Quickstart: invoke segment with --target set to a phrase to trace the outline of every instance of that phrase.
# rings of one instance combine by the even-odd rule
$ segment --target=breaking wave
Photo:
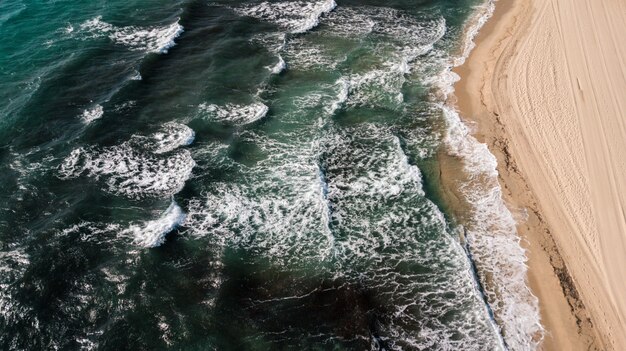
[[[455,107],[448,104],[439,104],[448,127],[444,140],[448,148],[449,153],[462,159],[469,179],[460,187],[471,207],[471,217],[465,228],[467,245],[475,262],[488,301],[508,347],[513,350],[523,350],[536,349],[543,337],[544,330],[540,322],[538,301],[527,285],[527,271],[525,250],[521,246],[515,220],[504,202],[498,178],[497,161],[486,145],[474,138],[469,128],[464,124]],[[462,44],[460,56],[454,57],[442,72],[433,79],[441,100],[447,100],[448,96],[454,93],[454,83],[460,78],[450,70],[456,65],[462,64],[474,45],[473,40],[479,29],[491,15],[494,9],[494,1],[487,1],[483,6],[478,8],[475,16],[469,22],[465,40]]]
[[[288,2],[280,2],[276,3],[264,2],[257,5],[241,7],[235,9],[236,12],[243,16],[248,16],[271,22],[283,28],[292,33],[303,33],[315,27],[319,24],[319,19],[322,14],[332,11],[336,6],[335,0],[321,0],[323,1],[306,2],[302,1]]]
[[[265,104],[259,102],[247,105],[229,104],[222,105],[208,104],[201,104],[199,107],[200,112],[205,119],[212,121],[229,123],[237,125],[243,125],[252,123],[261,119],[266,115],[269,109]]]
[[[131,50],[165,54],[172,47],[176,45],[175,40],[183,31],[183,27],[177,22],[164,26],[140,27],[133,26],[121,27],[117,27],[103,21],[101,15],[81,24],[80,29],[84,32],[90,34],[90,37],[95,37],[106,36],[115,43],[127,47]]]
[[[172,201],[168,208],[162,213],[158,219],[153,220],[137,225],[132,225],[125,231],[134,237],[134,241],[139,245],[148,248],[160,246],[165,242],[165,236],[185,221],[186,215],[178,204],[174,201]]]
[[[111,193],[134,198],[170,196],[180,191],[191,174],[195,164],[189,151],[178,147],[189,144],[193,139],[193,133],[188,127],[175,124],[166,124],[163,131],[156,133],[149,137],[136,136],[130,140],[119,145],[102,148],[91,147],[74,149],[59,167],[59,178],[64,179],[69,179],[81,176],[86,176],[104,184],[104,189]]]
[[[84,123],[88,124],[97,119],[101,118],[104,112],[103,108],[101,105],[97,104],[92,107],[84,110],[81,116],[81,118]]]

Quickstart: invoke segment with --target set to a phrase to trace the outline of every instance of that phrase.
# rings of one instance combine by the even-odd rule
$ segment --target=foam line
[[[497,160],[485,144],[481,143],[473,137],[471,131],[462,121],[455,107],[442,102],[439,106],[448,125],[445,141],[450,154],[462,158],[469,179],[460,187],[471,207],[472,215],[466,229],[467,244],[476,265],[486,297],[506,345],[515,350],[533,350],[537,348],[543,337],[544,330],[540,322],[538,301],[526,284],[527,275],[526,256],[516,229],[516,222],[503,200],[501,188],[498,181]],[[437,88],[440,101],[448,101],[448,97],[454,93],[454,83],[460,78],[451,71],[454,66],[462,64],[474,46],[473,40],[481,27],[493,13],[496,4],[490,0],[476,8],[476,14],[468,23],[465,38],[458,56],[452,57],[449,63],[433,81]]]
[[[239,125],[249,124],[259,120],[266,116],[269,109],[265,104],[258,102],[247,105],[233,104],[218,105],[202,103],[199,107],[201,113],[208,119],[212,121],[223,122]]]

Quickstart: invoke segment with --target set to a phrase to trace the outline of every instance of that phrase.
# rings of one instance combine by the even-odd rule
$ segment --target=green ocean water
[[[484,292],[482,270],[480,244],[472,256],[459,237],[460,226],[444,209],[437,155],[445,147],[450,125],[441,97],[442,76],[464,44],[466,25],[483,2],[475,0],[313,1],[303,2],[181,1],[49,1],[9,0],[0,2],[0,344],[2,350],[160,350],[490,350],[523,345],[525,330],[507,329],[506,293]]]

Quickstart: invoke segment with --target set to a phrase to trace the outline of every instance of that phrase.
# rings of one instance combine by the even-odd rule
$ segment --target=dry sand
[[[466,63],[456,71],[463,77],[455,88],[461,114],[467,120],[476,122],[476,137],[487,144],[498,159],[500,176],[506,200],[514,213],[528,212],[527,219],[520,220],[518,228],[528,250],[529,282],[540,303],[542,320],[547,332],[542,348],[548,350],[626,350],[626,0],[499,0],[494,16],[481,31],[476,41],[477,46]]]

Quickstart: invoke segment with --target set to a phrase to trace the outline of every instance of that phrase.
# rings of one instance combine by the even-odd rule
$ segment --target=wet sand
[[[482,29],[476,40],[476,47],[464,65],[455,70],[462,78],[456,85],[457,105],[465,121],[475,126],[475,137],[487,144],[498,159],[501,186],[509,208],[517,216],[519,233],[523,238],[529,260],[529,284],[540,302],[542,321],[547,333],[541,348],[548,350],[620,349],[626,345],[626,222],[622,204],[626,204],[626,157],[619,157],[626,145],[626,46],[619,36],[626,32],[626,3],[615,1],[582,2],[517,0],[511,1],[499,0],[493,16]]]

